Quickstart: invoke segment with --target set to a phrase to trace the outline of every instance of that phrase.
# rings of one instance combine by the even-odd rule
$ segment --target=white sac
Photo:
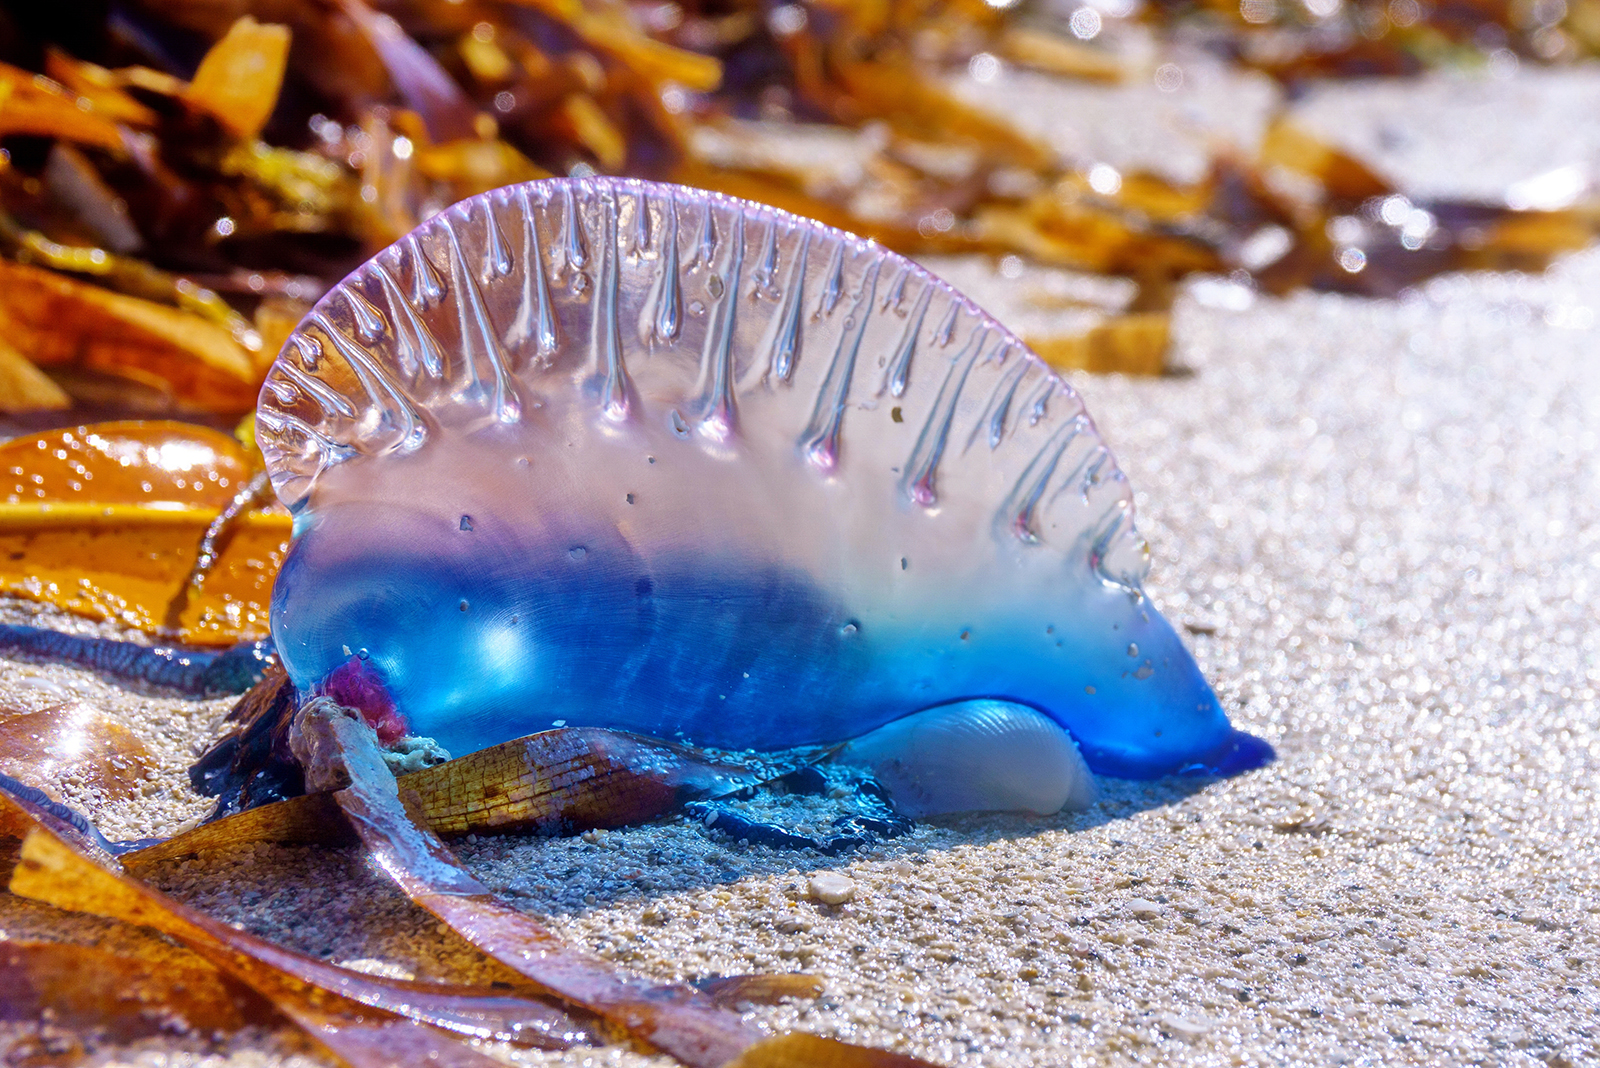
[[[848,742],[835,761],[865,769],[887,789],[898,811],[913,818],[964,812],[1015,811],[1046,815],[1066,809],[1078,812],[1091,806],[1098,796],[1094,780],[1073,739],[1060,725],[1031,707],[986,698],[941,706],[905,717]]]

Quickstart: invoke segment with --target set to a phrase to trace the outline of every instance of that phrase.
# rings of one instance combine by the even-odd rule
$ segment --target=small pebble
[[[1196,1039],[1208,1033],[1213,1028],[1213,1022],[1202,1016],[1182,1016],[1171,1014],[1165,1014],[1158,1019],[1161,1028],[1176,1037],[1188,1040]]]
[[[1129,916],[1141,919],[1159,917],[1164,910],[1160,904],[1148,900],[1136,898],[1128,901],[1124,906],[1124,910]]]
[[[834,873],[821,873],[811,877],[808,883],[808,893],[812,899],[828,905],[841,905],[854,899],[857,885],[847,877]]]
[[[375,958],[353,958],[341,962],[343,967],[366,974],[410,981],[416,977],[414,973],[395,963]]]
[[[29,676],[18,680],[17,685],[22,688],[39,691],[59,699],[66,699],[69,695],[68,691],[62,686],[48,679],[36,676]]]

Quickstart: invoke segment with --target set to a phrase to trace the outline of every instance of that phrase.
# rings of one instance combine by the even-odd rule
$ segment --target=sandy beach
[[[1573,1066],[1600,1063],[1600,625],[1600,250],[1588,250],[1539,275],[1445,276],[1391,301],[1308,294],[1270,299],[1224,278],[1191,281],[1175,311],[1176,373],[1160,379],[1074,378],[1137,492],[1139,523],[1155,554],[1148,592],[1183,632],[1235,723],[1277,746],[1276,764],[1230,781],[1101,782],[1102,800],[1088,812],[1045,819],[991,816],[925,822],[911,835],[841,859],[738,845],[688,819],[574,839],[469,839],[458,850],[484,882],[575,940],[658,981],[802,969],[825,979],[821,1001],[753,1010],[757,1022],[894,1048],[952,1066],[1208,1064]],[[1575,101],[1600,97],[1600,72],[1579,68],[1497,81],[1437,82],[1399,108],[1383,106],[1381,84],[1334,87],[1299,103],[1306,116],[1430,192],[1483,192],[1482,160],[1495,159],[1495,188],[1571,165],[1595,180],[1600,156],[1592,128],[1570,134]],[[354,851],[258,847],[161,868],[153,879],[176,897],[286,945],[358,967],[420,977],[473,975],[475,953],[407,902]],[[230,702],[188,702],[123,691],[86,672],[0,661],[0,693],[19,708],[71,700],[112,710],[145,739],[151,755],[133,800],[107,805],[89,782],[62,784],[113,835],[169,833],[204,810],[183,772]],[[316,1063],[291,1036],[245,1031],[218,1050],[185,1036],[149,1041],[121,1052],[136,1065]],[[118,941],[144,936],[0,894],[0,935]],[[616,1049],[496,1053],[516,1063],[569,1066],[670,1064]],[[844,904],[817,902],[809,881],[823,871],[845,876]],[[1419,163],[1417,139],[1461,132]],[[10,604],[6,619],[33,618],[35,606]]]

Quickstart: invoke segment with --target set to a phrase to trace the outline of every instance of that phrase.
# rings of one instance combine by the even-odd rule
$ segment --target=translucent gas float
[[[257,430],[276,492],[295,515],[295,538],[272,597],[272,634],[291,679],[307,692],[339,673],[392,700],[391,730],[429,736],[457,754],[553,726],[603,726],[710,747],[765,750],[847,742],[841,754],[873,768],[916,813],[981,807],[1047,811],[1085,796],[1088,772],[1141,779],[1175,773],[1231,775],[1272,759],[1269,745],[1233,728],[1182,641],[1141,590],[1149,552],[1134,526],[1129,487],[1076,393],[1009,331],[924,269],[874,243],[771,208],[700,191],[628,179],[548,180],[492,191],[455,205],[367,263],[324,297],[283,349],[262,390]]]

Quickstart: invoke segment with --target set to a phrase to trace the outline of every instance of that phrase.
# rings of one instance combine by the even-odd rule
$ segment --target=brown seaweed
[[[1414,205],[1437,219],[1426,243],[1375,227],[1355,245],[1326,237],[1393,191],[1364,163],[1276,122],[1255,159],[1218,158],[1213,176],[1188,186],[1128,173],[1115,193],[1088,191],[1084,176],[1010,122],[957,100],[947,79],[976,56],[994,56],[1062,78],[1113,81],[1128,75],[1118,55],[1043,10],[1019,13],[972,0],[901,0],[875,5],[635,5],[564,0],[418,5],[392,11],[364,0],[288,0],[259,23],[229,4],[135,5],[141,36],[79,56],[48,40],[29,43],[43,73],[0,65],[0,140],[21,142],[0,171],[0,268],[15,298],[0,303],[10,349],[0,348],[0,409],[38,412],[76,402],[183,413],[240,412],[251,403],[263,367],[307,303],[354,265],[451,202],[496,186],[580,167],[677,180],[762,200],[883,241],[903,253],[981,252],[1134,277],[1148,294],[1136,313],[1162,315],[1181,276],[1198,271],[1243,272],[1274,293],[1303,287],[1387,295],[1447,269],[1535,269],[1593,239],[1593,213],[1528,214],[1503,205]],[[1596,3],[1343,4],[1315,17],[1296,5],[1219,2],[1143,8],[1162,34],[1183,33],[1283,80],[1575,58],[1600,41]],[[847,136],[883,135],[853,184],[820,190],[799,170],[696,158],[702,134],[757,117],[779,141],[820,123]],[[1146,318],[1047,343],[1060,365],[1148,373],[1164,367],[1165,323]],[[1307,177],[1305,202],[1285,205],[1262,176],[1284,165]],[[192,71],[160,46],[178,33],[213,42]]]
[[[717,1003],[734,1009],[753,1004],[776,1004],[785,1000],[811,1000],[821,997],[825,986],[819,977],[804,973],[783,973],[722,976],[696,981],[693,985]]]
[[[197,644],[228,644],[266,636],[267,601],[290,535],[290,517],[277,503],[264,501],[255,489],[256,465],[240,443],[224,434],[193,425],[165,422],[96,424],[29,435],[0,444],[0,485],[0,591]]]
[[[9,884],[12,893],[71,911],[85,912],[155,929],[176,940],[205,961],[261,995],[347,1063],[361,1065],[393,1062],[380,1060],[385,1043],[393,1042],[432,1062],[464,1064],[494,1063],[453,1041],[448,1035],[504,1041],[537,1048],[561,1048],[595,1040],[594,1032],[569,1014],[543,1003],[496,991],[368,975],[287,950],[201,914],[117,870],[116,862],[67,825],[0,786],[0,835],[23,836]]]
[[[135,797],[156,765],[143,741],[122,723],[79,698],[64,697],[37,709],[20,708],[11,702],[0,704],[0,773],[37,788],[49,788],[69,781],[108,799]]]
[[[624,976],[608,962],[571,947],[526,914],[506,906],[464,868],[447,847],[412,811],[415,796],[402,790],[384,763],[375,736],[356,713],[320,700],[304,707],[295,723],[294,748],[305,769],[308,789],[334,789],[333,798],[379,867],[414,902],[442,920],[467,941],[564,1002],[595,1012],[637,1039],[696,1068],[723,1065],[761,1045],[759,1033],[700,992],[688,987],[650,987]],[[892,1063],[874,1057],[893,1057],[880,1051],[861,1051],[861,1064]]]
[[[73,943],[27,940],[0,941],[0,1020],[8,1022],[48,1021],[54,1026],[120,1043],[175,1031],[202,1034],[230,1033],[248,1025],[280,1026],[285,1022],[268,1001],[193,955],[172,953],[159,961]]]
[[[411,896],[479,948],[526,977],[534,988],[606,1021],[605,1027],[694,1065],[751,1064],[927,1065],[921,1060],[821,1039],[764,1038],[722,1005],[818,995],[817,981],[811,976],[738,976],[708,982],[709,993],[687,987],[658,987],[625,977],[605,961],[568,946],[526,915],[502,905],[458,864],[440,840],[414,823],[405,806],[421,807],[417,794],[402,791],[380,759],[375,739],[355,714],[321,700],[297,724],[296,745],[313,787],[348,785],[242,814],[192,833],[174,849],[158,847],[127,855],[135,870],[154,860],[245,839],[236,832],[247,822],[283,828],[292,809],[308,837],[336,811],[350,822],[383,869]],[[404,1049],[435,1063],[470,1065],[491,1063],[468,1047],[449,1044],[446,1033],[555,1049],[596,1038],[596,1031],[561,1011],[522,995],[365,975],[283,949],[200,914],[127,875],[81,818],[36,796],[16,793],[0,783],[0,841],[22,842],[9,862],[11,892],[46,903],[153,928],[174,939],[225,976],[261,996],[345,1063],[364,1068],[385,1050]],[[29,989],[49,997],[54,952],[41,955],[37,974],[22,960]],[[203,1006],[215,1002],[214,983],[200,985]],[[160,990],[144,995],[150,1004],[160,1004]]]
[[[852,1045],[837,1040],[801,1033],[788,1033],[765,1040],[745,1050],[738,1058],[728,1063],[727,1068],[929,1068],[929,1062],[911,1056],[883,1050]]]
[[[636,825],[683,809],[687,802],[720,796],[781,777],[824,756],[827,750],[797,751],[777,760],[746,753],[733,757],[600,728],[563,728],[541,732],[396,777],[410,814],[442,839],[476,834],[532,833],[549,836]],[[129,868],[249,842],[344,845],[356,840],[327,793],[305,793],[304,770],[289,745],[297,704],[283,669],[274,666],[230,716],[239,725],[201,759],[190,773],[200,791],[223,796],[216,818],[121,858]]]
[[[229,332],[192,313],[102,289],[53,272],[0,260],[0,321],[12,343],[36,365],[125,378],[178,407],[225,414],[240,414],[253,406],[258,373],[254,360]]]
[[[234,137],[254,138],[261,132],[276,105],[282,84],[288,56],[290,35],[286,26],[260,23],[248,15],[240,18],[203,58],[184,94],[188,102],[207,112]]]

